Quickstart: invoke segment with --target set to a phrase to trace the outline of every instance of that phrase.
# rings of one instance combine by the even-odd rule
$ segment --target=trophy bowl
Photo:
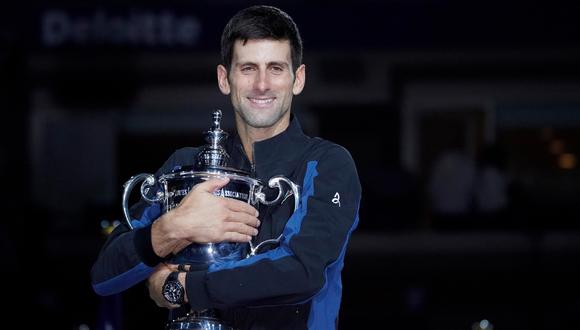
[[[213,178],[222,178],[226,177],[230,179],[227,185],[215,192],[215,195],[223,197],[231,198],[254,205],[256,204],[254,191],[263,185],[258,180],[251,178],[248,174],[238,170],[226,168],[213,168],[202,172],[198,171],[190,170],[186,168],[160,177],[158,182],[169,192],[169,196],[163,201],[162,210],[162,214],[176,207],[193,186],[206,180]],[[191,244],[185,248],[172,258],[171,262],[175,264],[188,264],[193,267],[197,265],[208,265],[213,263],[217,263],[240,260],[244,258],[244,252],[246,244],[230,242],[219,242],[221,243]]]
[[[212,178],[229,178],[228,184],[215,192],[213,195],[236,199],[256,206],[261,195],[256,193],[262,189],[263,185],[260,181],[252,178],[246,173],[242,171],[228,168],[214,168],[203,171],[195,171],[191,166],[175,170],[170,173],[162,175],[158,178],[150,174],[140,174],[131,178],[125,185],[125,190],[128,198],[133,186],[143,180],[141,187],[142,196],[148,203],[160,203],[162,213],[166,213],[179,205],[180,201],[185,197],[194,186]],[[170,259],[169,263],[189,265],[193,267],[208,265],[213,263],[240,260],[245,258],[246,243],[220,242],[202,244],[192,243]],[[153,198],[147,196],[152,189],[158,190]],[[124,204],[124,210],[129,211]]]

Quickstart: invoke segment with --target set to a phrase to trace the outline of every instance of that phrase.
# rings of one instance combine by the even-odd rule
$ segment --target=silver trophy
[[[272,205],[280,203],[292,194],[294,198],[294,211],[298,208],[300,195],[300,187],[284,176],[274,176],[268,180],[268,187],[278,189],[277,197],[272,200],[267,200],[263,182],[252,177],[248,172],[228,167],[229,156],[223,147],[223,143],[229,135],[219,127],[222,115],[220,110],[215,110],[213,114],[213,124],[211,130],[205,132],[205,139],[207,143],[199,153],[193,166],[185,166],[158,177],[145,173],[131,177],[124,185],[123,199],[122,204],[124,216],[128,226],[133,229],[129,212],[129,196],[134,186],[141,182],[141,197],[150,204],[160,204],[162,214],[176,207],[179,203],[195,185],[212,178],[229,178],[228,184],[214,193],[215,195],[240,200],[255,206],[259,204]],[[264,241],[258,244],[227,242],[199,244],[193,243],[169,259],[170,263],[189,265],[194,269],[212,264],[240,260],[255,255],[265,245],[278,243],[282,236]],[[233,330],[230,326],[218,318],[215,310],[208,309],[200,311],[192,310],[186,315],[169,321],[166,330],[184,329],[207,330]],[[283,187],[282,182],[288,187]]]

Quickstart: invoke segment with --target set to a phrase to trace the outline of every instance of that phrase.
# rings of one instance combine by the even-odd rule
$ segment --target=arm
[[[358,211],[361,189],[354,163],[346,150],[333,146],[319,161],[308,161],[300,207],[287,222],[280,247],[250,258],[235,262],[211,265],[208,271],[191,271],[186,274],[186,289],[189,302],[193,309],[216,308],[225,308],[237,306],[254,306],[301,303],[316,298],[317,294],[331,291],[340,298],[340,273],[347,243],[351,233],[358,223]]]
[[[191,243],[203,243],[229,241],[234,242],[249,242],[258,232],[255,227],[259,226],[258,211],[250,205],[241,201],[215,196],[214,192],[226,185],[230,180],[214,178],[194,186],[177,207],[164,214],[152,224],[151,237],[153,249],[157,255],[166,256],[172,253],[176,253]]]
[[[151,237],[152,223],[160,216],[161,210],[159,205],[150,205],[142,199],[131,207],[132,223],[134,230],[132,230],[123,222],[114,229],[105,242],[91,270],[91,283],[96,293],[100,295],[109,295],[121,292],[131,287],[145,279],[153,272],[155,266],[162,261],[162,257],[156,254],[153,247]],[[156,173],[156,177],[170,171],[177,165],[181,165],[187,154],[196,153],[195,149],[180,149],[171,155]]]
[[[140,202],[131,209],[144,209],[138,221],[132,221],[136,229],[132,230],[124,223],[117,226],[107,239],[100,252],[91,270],[91,282],[96,293],[100,295],[109,295],[123,291],[147,278],[162,258],[154,253],[151,246],[151,223],[160,215],[160,209],[158,205],[148,206],[144,202]]]
[[[170,309],[179,307],[179,305],[172,305],[163,297],[162,292],[162,287],[170,273],[178,270],[177,265],[165,264],[160,264],[156,269],[154,273],[148,278],[147,284],[149,288],[150,298],[155,302],[158,307],[164,307]],[[185,287],[185,282],[186,272],[179,272],[178,279],[183,287]],[[187,297],[187,293],[185,293],[184,302],[187,303],[188,301]]]
[[[148,206],[139,221],[133,221],[136,230],[129,230],[125,224],[118,226],[107,240],[100,253],[91,271],[93,287],[99,295],[107,295],[120,292],[142,281],[151,275],[157,265],[172,253],[176,253],[193,242],[199,243],[229,241],[247,242],[258,232],[254,227],[258,226],[257,210],[243,202],[216,197],[212,193],[226,184],[227,180],[212,179],[195,186],[176,208],[160,216],[159,205]],[[174,153],[157,174],[168,172],[167,168],[173,168],[176,157]],[[145,204],[142,200],[134,209],[141,209]]]

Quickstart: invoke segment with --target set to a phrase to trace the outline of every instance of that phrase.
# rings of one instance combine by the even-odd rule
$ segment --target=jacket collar
[[[296,167],[295,163],[300,160],[301,155],[298,151],[304,147],[309,137],[305,135],[297,118],[295,115],[291,115],[290,123],[287,129],[281,133],[268,139],[254,143],[254,175],[259,179],[266,180],[275,175],[286,174]],[[243,149],[239,135],[235,134],[231,156],[234,163],[233,165],[246,170],[252,166]]]

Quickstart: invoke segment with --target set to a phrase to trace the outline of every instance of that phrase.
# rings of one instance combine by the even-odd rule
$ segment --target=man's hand
[[[161,263],[157,266],[155,270],[149,277],[147,281],[147,285],[149,290],[150,298],[155,302],[158,307],[162,307],[166,308],[171,309],[179,307],[179,305],[173,305],[168,302],[164,297],[162,293],[162,288],[165,281],[171,272],[177,271],[177,265]],[[185,273],[180,273],[179,277],[182,284],[185,288]]]
[[[228,241],[233,242],[247,242],[259,232],[256,228],[260,225],[258,218],[258,211],[247,203],[238,200],[216,196],[212,194],[223,187],[230,181],[226,178],[222,179],[214,178],[198,184],[183,198],[178,206],[160,217],[152,226],[152,242],[155,253],[163,258],[171,253],[176,253],[191,243],[203,243]]]

